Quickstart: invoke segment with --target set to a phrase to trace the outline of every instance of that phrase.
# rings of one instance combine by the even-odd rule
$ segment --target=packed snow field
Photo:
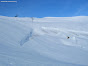
[[[10,17],[0,16],[0,66],[88,66],[88,16],[84,16],[70,17],[50,17],[38,18],[34,18],[33,23],[31,18],[24,17],[26,18],[18,17]]]

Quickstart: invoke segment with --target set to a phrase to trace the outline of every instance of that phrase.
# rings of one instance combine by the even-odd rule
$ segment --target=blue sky
[[[11,3],[7,2],[9,3],[4,3],[0,2],[0,15],[5,16],[7,16],[14,17],[17,13],[19,17],[64,17],[79,16],[88,16],[88,0],[17,0],[17,1],[17,3]],[[16,1],[16,0],[0,0],[1,1]]]

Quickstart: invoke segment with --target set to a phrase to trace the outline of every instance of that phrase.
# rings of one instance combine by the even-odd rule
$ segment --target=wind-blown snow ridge
[[[70,20],[69,18],[65,18],[66,21],[61,20],[56,18],[36,18],[35,19],[33,23],[31,22],[31,18],[20,18],[10,17],[6,17],[2,16],[4,17],[0,17],[0,66],[86,66],[88,65],[87,60],[88,62],[88,37],[87,39],[88,33],[88,24],[87,16],[83,17],[72,17],[71,18],[71,23],[69,20]],[[78,20],[81,18],[82,20],[82,21]],[[83,19],[84,19],[86,20],[83,21]],[[55,20],[57,21],[54,22],[54,20]],[[74,20],[72,20],[72,19],[76,19]],[[62,19],[64,19],[63,17]],[[53,21],[51,20],[53,19]],[[41,21],[42,19],[42,23]],[[45,19],[45,23],[44,21]],[[48,23],[47,21],[48,19]]]
[[[67,41],[63,43],[63,44],[71,46],[76,46],[77,47],[78,46],[84,48],[88,48],[88,47],[87,43],[86,45],[79,44],[79,42],[81,39],[84,40],[88,40],[87,35],[88,37],[88,32],[82,31],[69,30],[65,29],[55,28],[46,27],[42,27],[38,29],[37,28],[33,30],[33,36],[31,36],[35,38],[42,35],[54,36],[60,38],[61,40],[64,39],[62,40]],[[65,43],[67,42],[73,42],[71,43]],[[86,43],[88,42],[86,41],[85,41]],[[69,40],[68,38],[69,36]]]

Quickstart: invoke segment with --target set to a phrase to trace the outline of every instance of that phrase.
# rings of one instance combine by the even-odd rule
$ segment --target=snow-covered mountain
[[[84,16],[70,17],[50,17],[38,18],[34,18],[33,23],[31,18],[27,18],[11,17],[0,16],[0,66],[87,66],[88,64],[88,29],[88,16]]]

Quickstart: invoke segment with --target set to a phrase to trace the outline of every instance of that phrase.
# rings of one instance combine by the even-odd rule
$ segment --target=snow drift
[[[34,18],[34,22],[32,22],[31,18],[27,18],[11,17],[0,16],[0,66],[87,66],[88,64],[88,29],[88,16],[68,17],[52,17],[38,18]]]

